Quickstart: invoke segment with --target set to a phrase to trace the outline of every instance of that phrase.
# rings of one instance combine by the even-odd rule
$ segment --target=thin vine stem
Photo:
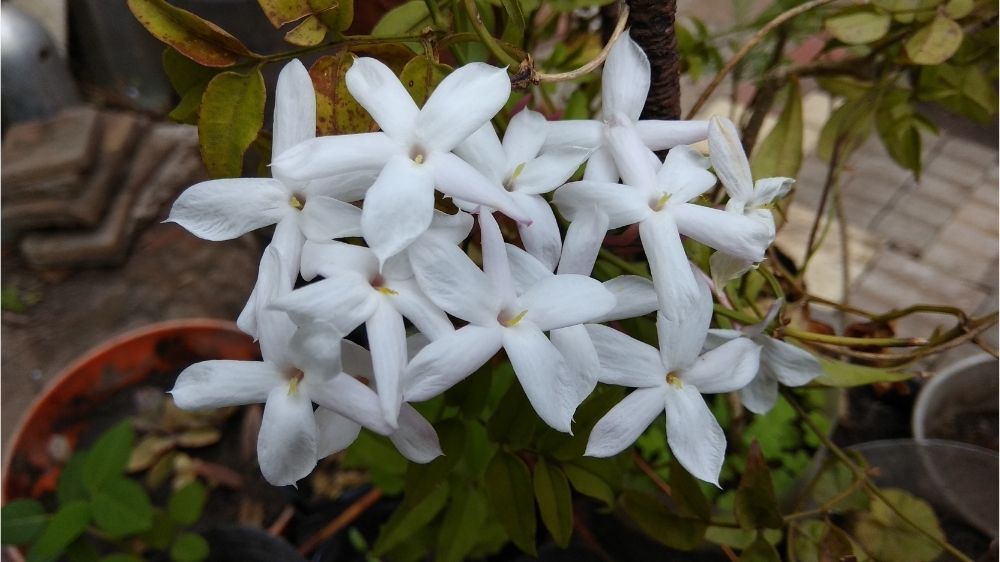
[[[567,81],[575,79],[590,73],[603,63],[606,60],[611,48],[624,31],[627,23],[629,12],[628,6],[623,4],[620,10],[619,17],[611,36],[599,54],[593,59],[575,70],[559,73],[548,74],[546,73],[533,73],[532,80],[534,83]]]
[[[500,45],[496,38],[494,38],[481,19],[479,12],[474,0],[464,0],[463,5],[475,32],[480,38],[482,42],[496,59],[508,67],[518,68],[521,64],[507,53]]]
[[[906,514],[899,510],[871,480],[865,470],[853,462],[846,452],[834,443],[813,421],[798,402],[794,394],[783,387],[781,391],[786,400],[802,420],[827,449],[859,479],[863,481],[865,489],[887,505],[894,514],[932,542],[963,562],[973,562],[970,558],[946,541],[934,535],[916,523]]]
[[[756,33],[751,38],[727,63],[716,75],[708,86],[702,92],[700,96],[688,113],[686,119],[691,119],[703,106],[729,73],[748,55],[750,51],[762,41],[768,34],[788,21],[802,14],[824,5],[831,3],[837,0],[812,0],[801,5],[784,12],[769,22]]]
[[[269,55],[259,55],[252,60],[259,62],[268,63],[286,60],[326,49],[341,48],[349,46],[370,45],[416,41],[427,39],[427,34],[422,33],[388,37],[379,37],[368,35],[347,36],[342,39]]]

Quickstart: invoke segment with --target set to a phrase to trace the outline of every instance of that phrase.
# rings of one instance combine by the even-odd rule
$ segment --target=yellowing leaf
[[[259,69],[255,69],[248,74],[225,72],[214,77],[208,85],[202,98],[202,106],[198,123],[199,140],[202,156],[210,175],[215,178],[237,177],[241,174],[244,153],[257,136],[263,124],[264,108],[266,95],[264,81]]]
[[[236,38],[221,28],[190,12],[172,6],[164,0],[127,0],[129,8],[142,25],[156,38],[173,47],[179,52],[204,66],[213,67],[229,67],[256,56]]]
[[[873,499],[870,513],[861,513],[854,527],[853,535],[864,548],[868,552],[877,560],[885,562],[928,562],[937,558],[942,549],[918,530],[897,515],[886,503],[879,499]],[[883,489],[882,491],[888,501],[911,521],[937,539],[943,540],[944,536],[933,510],[928,503],[902,490],[896,489]]]
[[[284,38],[286,42],[299,46],[312,46],[317,45],[323,41],[326,36],[327,28],[317,16],[309,16],[298,25],[287,33]]]
[[[427,57],[419,56],[409,61],[400,74],[400,79],[404,86],[414,99],[418,106],[422,107],[438,84],[445,76],[451,72],[451,68],[446,65],[434,62]]]
[[[836,387],[849,387],[866,385],[876,382],[894,382],[908,379],[912,377],[912,373],[882,369],[847,363],[823,358],[819,358],[824,373],[815,379],[815,383]]]
[[[975,6],[974,0],[951,0],[944,6],[945,15],[953,19],[960,19],[970,14]]]
[[[319,134],[325,135],[367,132],[374,129],[374,122],[367,112],[348,92],[344,78],[353,61],[352,54],[345,52],[340,52],[335,55],[320,57],[309,70],[316,91],[317,111],[317,127]]]
[[[287,23],[296,21],[312,13],[308,0],[257,0],[265,15],[276,29]]]
[[[891,23],[891,16],[871,8],[864,7],[847,9],[828,18],[824,23],[826,30],[843,42],[849,44],[867,44],[882,38],[887,32]]]
[[[920,65],[936,65],[942,63],[951,57],[958,49],[962,42],[963,34],[962,28],[954,21],[944,16],[938,15],[928,24],[919,30],[905,42],[904,48],[911,61]]]
[[[775,177],[795,177],[799,170],[803,156],[803,133],[804,127],[800,89],[797,81],[792,81],[789,86],[787,100],[777,123],[757,149],[752,160],[752,170],[754,178]]]

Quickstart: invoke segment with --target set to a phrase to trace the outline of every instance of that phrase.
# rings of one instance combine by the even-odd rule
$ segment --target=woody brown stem
[[[680,97],[680,63],[674,26],[676,14],[676,0],[627,0],[630,11],[629,22],[631,36],[648,56],[651,68],[651,85],[644,109],[641,115],[641,119],[679,119],[681,114]]]

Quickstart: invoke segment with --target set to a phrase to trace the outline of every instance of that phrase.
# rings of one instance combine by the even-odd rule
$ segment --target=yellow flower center
[[[301,210],[305,204],[299,199],[299,197],[294,194],[290,197],[289,203],[294,209]]]
[[[682,389],[684,385],[683,382],[678,375],[674,372],[669,372],[666,376],[666,382],[672,386],[677,389]]]
[[[654,211],[660,211],[664,207],[671,197],[672,194],[668,193],[663,193],[657,201],[651,206]]]
[[[304,378],[304,373],[300,370],[296,369],[292,369],[288,376],[289,376],[289,381],[288,396],[296,396],[298,393],[298,389],[300,381]]]
[[[525,316],[528,312],[528,310],[524,310],[512,318],[506,319],[501,318],[499,320],[502,325],[508,327],[513,327],[517,325]]]

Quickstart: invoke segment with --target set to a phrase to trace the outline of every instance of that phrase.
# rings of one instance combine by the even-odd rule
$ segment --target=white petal
[[[623,113],[632,121],[638,120],[646,100],[650,85],[650,63],[645,53],[631,37],[627,30],[610,49],[602,74],[602,114],[606,119],[615,113]]]
[[[488,328],[472,325],[468,325],[452,333],[432,342],[422,349],[408,365],[404,378],[404,402],[419,402],[435,397],[456,384],[485,364],[500,348],[502,343],[502,329],[498,326],[494,328]]]
[[[438,190],[449,196],[489,207],[501,211],[507,216],[519,222],[530,222],[530,218],[519,207],[508,192],[499,185],[490,181],[468,163],[451,153],[437,152],[431,155],[427,163],[433,170],[435,184]]]
[[[491,181],[499,184],[503,182],[508,171],[506,157],[502,144],[491,122],[487,122],[452,150],[457,155],[478,170]]]
[[[312,240],[324,241],[339,238],[356,237],[361,235],[361,209],[355,206],[330,197],[322,196],[313,196],[308,199],[300,214],[299,224],[305,237]]]
[[[561,120],[548,122],[548,131],[545,142],[545,147],[549,148],[560,147],[579,147],[594,150],[603,144],[603,137],[604,123],[594,120]]]
[[[412,322],[417,329],[431,340],[437,339],[454,331],[453,325],[445,313],[425,296],[414,279],[391,281],[388,288],[396,292],[386,297],[402,315]]]
[[[509,166],[513,167],[530,162],[536,158],[540,152],[547,135],[547,123],[545,117],[540,113],[524,108],[511,119],[505,132],[502,145],[505,155],[505,160]]]
[[[471,63],[460,67],[443,79],[434,90],[417,117],[416,131],[424,145],[435,150],[449,151],[496,115],[510,97],[511,85],[505,70],[482,63]]]
[[[459,211],[454,214],[448,214],[435,210],[431,224],[424,236],[439,236],[443,239],[454,245],[459,245],[469,236],[474,224],[474,218],[468,213]]]
[[[770,306],[764,318],[755,324],[743,328],[742,331],[746,337],[755,338],[765,332],[765,331],[778,316],[784,305],[784,298],[779,298]],[[763,343],[759,341],[758,343]]]
[[[506,248],[511,270],[512,277],[516,291],[518,295],[522,294],[543,279],[552,275],[552,272],[536,258],[522,249],[510,244],[506,244]]]
[[[642,142],[635,131],[632,122],[622,119],[620,115],[615,115],[606,131],[607,145],[611,151],[624,184],[640,189],[651,194],[656,187],[656,173],[658,168],[651,165],[650,157],[651,152]]]
[[[271,244],[265,248],[257,273],[257,279],[248,300],[240,314],[237,320],[237,326],[244,332],[251,336],[256,340],[260,340],[260,315],[267,314],[266,308],[277,295],[286,294],[290,289],[292,281],[286,277],[287,272],[282,266],[279,250],[274,245],[274,239]]]
[[[526,318],[537,325],[544,331],[588,322],[607,313],[615,306],[614,296],[597,280],[582,275],[570,274],[560,274],[543,278],[520,297],[520,304],[528,311]]]
[[[280,241],[278,228],[273,243],[266,248],[260,264],[258,281],[252,302],[255,328],[263,359],[281,365],[288,364],[288,343],[295,330],[295,325],[285,312],[269,309],[270,303],[291,293],[297,265],[287,263],[281,257],[281,253],[273,244]]]
[[[696,279],[697,296],[692,300],[673,301],[669,303],[661,303],[661,308],[657,315],[657,330],[660,353],[664,364],[670,371],[686,368],[692,364],[701,352],[713,314],[712,298],[706,283]]]
[[[530,225],[518,224],[518,229],[523,243],[530,254],[534,256],[550,270],[554,270],[560,258],[562,246],[561,233],[556,219],[549,203],[539,195],[523,195],[516,192],[516,197],[520,207],[525,210],[532,221]]]
[[[665,380],[666,373],[657,349],[610,327],[594,324],[587,324],[586,329],[598,354],[602,368],[599,380],[605,383],[631,387],[659,387]]]
[[[573,399],[572,403],[574,411],[579,405],[595,388],[600,376],[601,368],[599,357],[585,326],[581,325],[576,325],[550,331],[549,337],[552,343],[564,358],[569,367],[567,371],[559,372],[559,374],[566,374],[565,378],[557,380],[558,387],[566,390]]]
[[[709,329],[703,348],[705,350],[711,350],[716,348],[731,340],[744,336],[740,330],[726,329]]]
[[[342,353],[341,353],[343,333],[327,323],[321,322],[312,322],[299,327],[289,342],[289,355],[297,368],[321,379],[329,379],[340,374],[342,370]]]
[[[772,374],[774,378],[787,386],[803,386],[822,374],[822,367],[816,358],[807,351],[783,341],[768,337],[759,338],[763,346],[761,361],[765,370]]]
[[[418,284],[428,298],[444,311],[469,322],[482,325],[495,325],[500,305],[499,295],[489,279],[471,260],[463,251],[456,246],[433,239],[425,238],[412,245],[408,251]]]
[[[775,405],[778,395],[778,383],[774,378],[762,370],[747,386],[739,390],[739,394],[742,402],[745,407],[752,412],[758,414],[765,414]]]
[[[630,447],[664,409],[664,390],[662,386],[637,389],[628,395],[597,422],[590,435],[585,455],[595,457],[610,457]]]
[[[694,477],[718,486],[718,478],[724,459],[726,444],[725,434],[697,389],[691,385],[684,385],[679,389],[669,385],[665,394],[667,439],[672,453],[686,470]]]
[[[590,276],[609,227],[609,216],[594,205],[587,211],[576,213],[576,217],[567,229],[557,271],[561,274],[572,273]]]
[[[513,183],[512,191],[527,194],[541,194],[550,192],[563,185],[579,168],[591,153],[589,149],[568,147],[548,151],[527,163]]]
[[[362,200],[366,193],[377,177],[381,167],[377,169],[363,170],[344,173],[332,176],[309,180],[303,188],[306,198],[318,196],[332,197],[347,202],[353,202]]]
[[[693,204],[682,204],[671,208],[678,230],[682,233],[700,242],[738,258],[756,262],[763,260],[765,251],[773,240],[767,227],[752,219],[716,209]]]
[[[329,136],[324,136],[302,142],[288,149],[272,161],[272,173],[277,177],[300,181],[310,180],[354,172],[380,170],[393,155],[401,153],[401,148],[387,134],[379,132]]]
[[[279,368],[272,363],[252,361],[212,360],[197,363],[183,370],[179,376],[170,392],[177,406],[183,409],[192,409],[213,408],[260,403],[264,402],[273,387],[284,384],[284,378]]]
[[[677,146],[693,144],[705,140],[708,135],[708,121],[702,120],[641,120],[635,123],[636,130],[645,145],[652,150],[656,151],[673,148]]]
[[[432,220],[434,203],[433,177],[427,168],[401,156],[397,156],[388,163],[366,195],[361,217],[361,227],[367,244],[382,263],[407,247],[427,230]]]
[[[308,396],[320,406],[341,414],[369,429],[383,435],[388,435],[393,429],[386,423],[379,404],[379,399],[374,391],[361,382],[346,374],[342,374],[325,381],[316,381],[307,376],[304,380],[307,384]]]
[[[632,186],[588,181],[570,182],[556,190],[553,200],[562,215],[571,221],[576,221],[580,215],[588,214],[596,206],[608,217],[609,229],[617,228],[639,222],[651,213],[648,198],[644,192]]]
[[[402,404],[399,414],[399,428],[388,436],[402,455],[410,461],[420,464],[425,464],[443,454],[436,432],[429,422],[408,404]]]
[[[669,152],[662,166],[657,173],[657,185],[662,189],[671,194],[671,198],[674,203],[687,202],[703,194],[715,185],[717,179],[707,169],[707,159],[689,146],[679,146]]]
[[[345,449],[357,439],[361,429],[361,425],[331,410],[320,407],[313,412],[317,429],[317,461]]]
[[[341,358],[343,366],[343,371],[353,377],[360,377],[369,380],[374,380],[374,372],[370,352],[365,348],[346,339],[341,340]]]
[[[311,280],[318,275],[328,276],[335,276],[341,272],[350,271],[370,280],[378,273],[378,262],[374,255],[368,248],[337,241],[326,242],[308,241],[303,246],[301,271],[304,279]]]
[[[271,306],[276,309],[285,311],[300,324],[310,321],[321,321],[330,323],[343,333],[348,333],[365,321],[373,314],[377,303],[377,298],[368,280],[352,272],[345,272],[295,290],[289,294],[274,301]]]
[[[346,85],[351,94],[360,105],[364,107],[385,133],[399,142],[410,142],[419,110],[410,95],[393,72],[386,65],[374,58],[362,57],[355,59],[345,76]]]
[[[539,328],[526,321],[522,321],[516,327],[503,329],[503,345],[515,373],[531,405],[542,420],[552,428],[564,432],[570,432],[573,413],[577,405],[576,398],[577,392],[571,387],[566,387],[559,383],[570,376],[568,365],[558,350],[545,336]]]
[[[514,306],[517,300],[507,256],[506,246],[501,232],[492,212],[487,209],[481,209],[479,213],[483,270],[497,290],[500,297],[500,303],[503,308]]]
[[[761,346],[747,338],[736,338],[700,356],[692,365],[681,372],[680,377],[684,383],[695,386],[699,392],[712,394],[735,391],[747,385],[757,374],[760,366]]]
[[[753,196],[748,203],[752,206],[758,207],[770,204],[775,200],[784,197],[790,191],[792,186],[796,182],[793,178],[779,177],[758,179],[754,186]]]
[[[598,323],[639,317],[656,311],[659,307],[655,290],[652,281],[643,277],[631,275],[622,275],[605,282],[604,286],[616,297],[616,305],[611,311],[594,321]]]
[[[384,416],[389,426],[396,427],[401,401],[401,376],[406,363],[406,334],[402,316],[383,298],[370,319],[366,322],[366,326],[375,377],[375,385]]]
[[[738,131],[732,121],[727,118],[719,116],[713,116],[710,121],[708,138],[711,161],[715,171],[730,197],[740,201],[749,202],[753,195],[753,182],[749,162],[743,148]]]
[[[278,155],[298,143],[315,137],[316,107],[316,99],[312,81],[305,66],[298,59],[293,59],[283,67],[278,77],[274,98],[274,117],[272,133],[272,155]]]
[[[213,180],[199,183],[185,190],[174,203],[166,222],[175,222],[199,238],[212,241],[229,240],[262,227],[274,224],[293,211],[289,190],[279,180],[260,178],[237,178]]]
[[[273,389],[267,398],[257,442],[257,450],[258,460],[262,474],[269,483],[279,486],[295,484],[299,480],[309,475],[317,462],[317,430],[311,401],[304,391],[290,392],[287,384]]]
[[[640,223],[640,238],[647,257],[661,312],[665,312],[671,307],[686,307],[698,299],[698,291],[697,282],[691,271],[676,225],[669,212],[661,212],[652,214]]]
[[[620,176],[611,151],[608,147],[602,147],[593,152],[589,158],[584,172],[583,179],[589,181],[618,183]]]
[[[714,284],[718,289],[722,290],[728,282],[739,277],[753,267],[753,262],[735,257],[725,253],[717,251],[712,254],[709,260],[711,276]]]

